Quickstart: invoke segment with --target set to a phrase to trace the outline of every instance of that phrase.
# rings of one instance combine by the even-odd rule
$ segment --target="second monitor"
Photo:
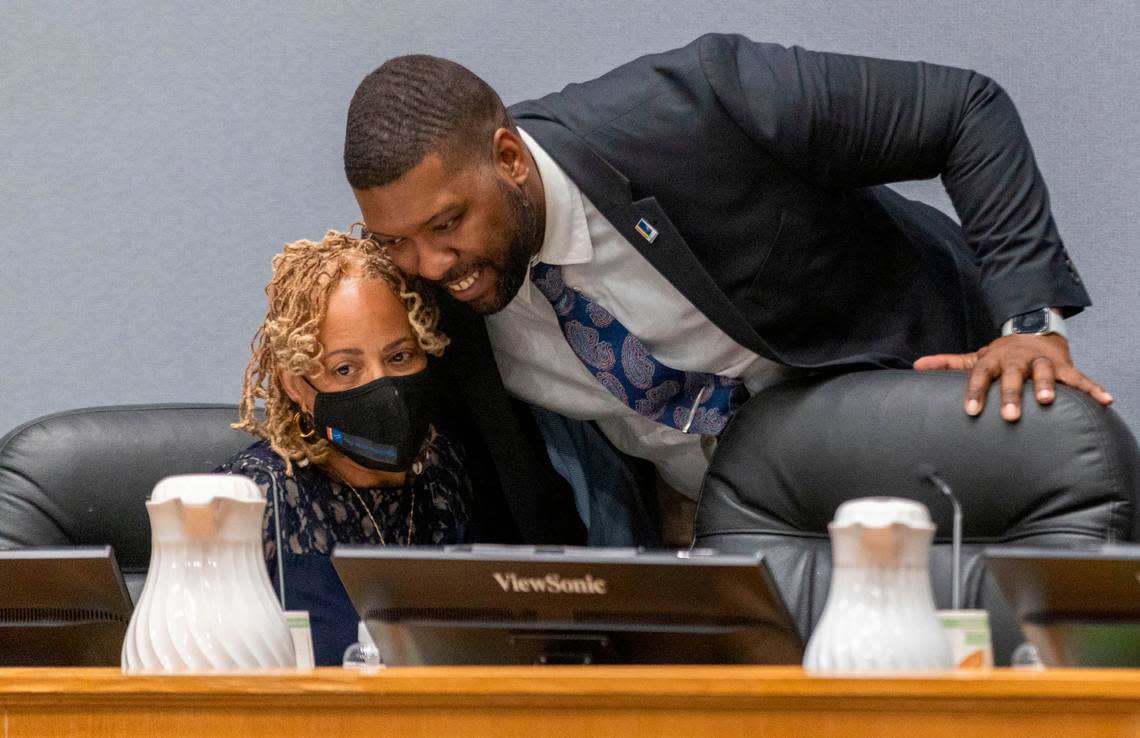
[[[729,663],[796,664],[802,661],[803,642],[761,558],[694,552],[643,552],[621,549],[467,546],[444,549],[337,546],[333,562],[354,605],[375,640],[386,664],[471,664],[598,663],[705,664]]]

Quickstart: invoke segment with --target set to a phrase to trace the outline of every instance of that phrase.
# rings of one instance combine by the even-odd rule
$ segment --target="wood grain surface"
[[[1140,670],[1082,670],[959,672],[938,676],[875,678],[817,678],[791,667],[589,667],[472,667],[390,668],[371,675],[341,670],[217,676],[124,676],[114,669],[0,669],[0,697],[4,736],[274,736],[560,736],[700,736],[753,735],[998,736],[1041,738],[1045,736],[1140,736]]]

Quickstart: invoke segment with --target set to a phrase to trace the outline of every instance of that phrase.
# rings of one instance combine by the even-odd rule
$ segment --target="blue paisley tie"
[[[719,435],[734,411],[749,396],[740,379],[722,377],[708,373],[680,371],[662,364],[650,354],[642,343],[605,309],[563,283],[560,267],[539,262],[531,268],[531,277],[537,287],[552,304],[565,337],[578,358],[610,393],[643,416],[686,432]]]

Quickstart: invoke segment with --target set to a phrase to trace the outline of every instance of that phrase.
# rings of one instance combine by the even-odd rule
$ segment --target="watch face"
[[[1016,316],[1012,321],[1012,332],[1019,334],[1035,334],[1044,332],[1047,328],[1049,323],[1048,318],[1048,308]]]

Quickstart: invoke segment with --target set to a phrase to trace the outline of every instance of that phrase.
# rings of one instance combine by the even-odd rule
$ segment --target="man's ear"
[[[282,386],[289,398],[299,406],[307,413],[312,414],[315,400],[316,390],[300,375],[284,371],[280,371],[278,375]]]
[[[530,160],[525,144],[518,134],[505,127],[496,130],[493,138],[494,158],[498,170],[521,187],[527,180],[531,173]]]

